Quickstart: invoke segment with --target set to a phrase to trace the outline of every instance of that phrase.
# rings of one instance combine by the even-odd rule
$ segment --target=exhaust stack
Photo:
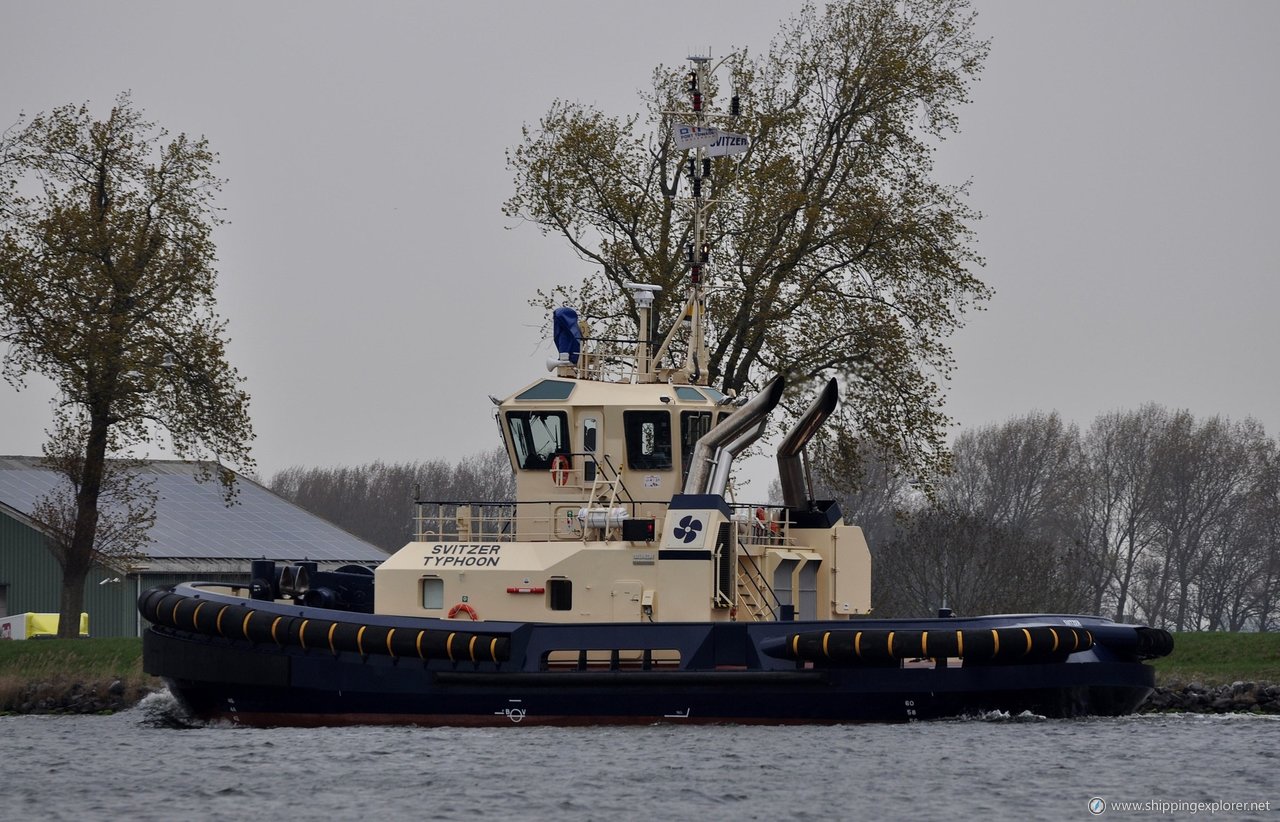
[[[781,375],[777,375],[753,398],[734,412],[724,421],[698,440],[694,450],[683,494],[723,493],[724,484],[720,484],[719,490],[711,491],[713,477],[718,477],[722,472],[727,483],[728,469],[734,456],[760,435],[750,436],[756,428],[762,433],[768,415],[781,399],[785,383]]]
[[[798,420],[779,446],[777,456],[784,505],[793,510],[806,509],[811,501],[810,493],[805,480],[801,462],[801,455],[807,444],[834,410],[838,401],[838,382],[832,378],[821,391],[816,399]]]

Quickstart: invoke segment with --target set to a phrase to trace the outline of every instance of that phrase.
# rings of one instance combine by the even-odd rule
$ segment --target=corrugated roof
[[[260,558],[289,561],[378,562],[387,558],[387,553],[293,504],[251,480],[239,476],[237,502],[229,507],[224,502],[221,484],[215,479],[197,482],[198,463],[179,461],[154,461],[140,469],[145,479],[153,483],[157,494],[156,521],[150,532],[152,542],[141,551],[154,559],[247,559]],[[0,503],[28,517],[37,499],[66,480],[42,465],[40,457],[0,457]]]

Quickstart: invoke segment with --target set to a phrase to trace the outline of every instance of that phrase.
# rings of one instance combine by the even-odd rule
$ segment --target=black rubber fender
[[[1071,654],[1091,648],[1095,640],[1089,630],[1068,626],[1020,626],[985,629],[947,630],[890,630],[886,629],[811,631],[788,635],[784,643],[765,643],[761,648],[767,655],[792,660],[872,665],[895,664],[901,660],[958,657],[971,662],[990,662],[1025,663],[1063,660]]]
[[[234,604],[181,595],[165,588],[153,588],[139,595],[138,610],[149,622],[178,630],[260,644],[270,643],[282,646],[297,646],[306,651],[347,652],[367,656],[375,654],[401,658],[438,659],[456,662],[504,662],[510,659],[510,638],[506,636],[425,628],[368,624],[363,622],[314,618],[277,613],[251,600]]]

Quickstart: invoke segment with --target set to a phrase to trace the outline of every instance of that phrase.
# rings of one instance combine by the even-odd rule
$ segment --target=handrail
[[[778,599],[776,593],[771,587],[753,556],[747,550],[741,550],[738,555],[740,559],[744,557],[754,574],[744,574],[739,578],[744,579],[751,586],[773,621],[778,621],[778,611],[774,606],[778,604]],[[739,546],[744,549],[746,547],[739,539]]]

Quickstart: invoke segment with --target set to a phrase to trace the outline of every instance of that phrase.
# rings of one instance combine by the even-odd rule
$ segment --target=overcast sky
[[[765,50],[779,20],[799,3],[432,2],[0,2],[0,126],[64,103],[89,101],[102,117],[120,90],[169,131],[206,136],[221,158],[227,225],[219,229],[219,312],[230,321],[231,360],[248,380],[259,470],[267,478],[283,467],[462,457],[498,443],[487,394],[505,395],[544,374],[548,322],[527,304],[534,291],[590,273],[561,243],[503,217],[499,208],[512,189],[503,154],[558,96],[630,112],[656,63],[676,64],[693,51]],[[957,364],[946,406],[961,428],[994,423],[1034,409],[1055,410],[1084,426],[1100,413],[1153,401],[1202,415],[1255,416],[1274,436],[1280,429],[1280,389],[1275,372],[1280,164],[1277,158],[1280,2],[999,2],[977,0],[980,33],[994,41],[987,67],[961,117],[962,133],[943,144],[937,172],[946,183],[971,179],[984,279],[997,295],[953,340]],[[38,454],[48,416],[49,385],[34,380],[22,393],[0,384],[0,454]]]

